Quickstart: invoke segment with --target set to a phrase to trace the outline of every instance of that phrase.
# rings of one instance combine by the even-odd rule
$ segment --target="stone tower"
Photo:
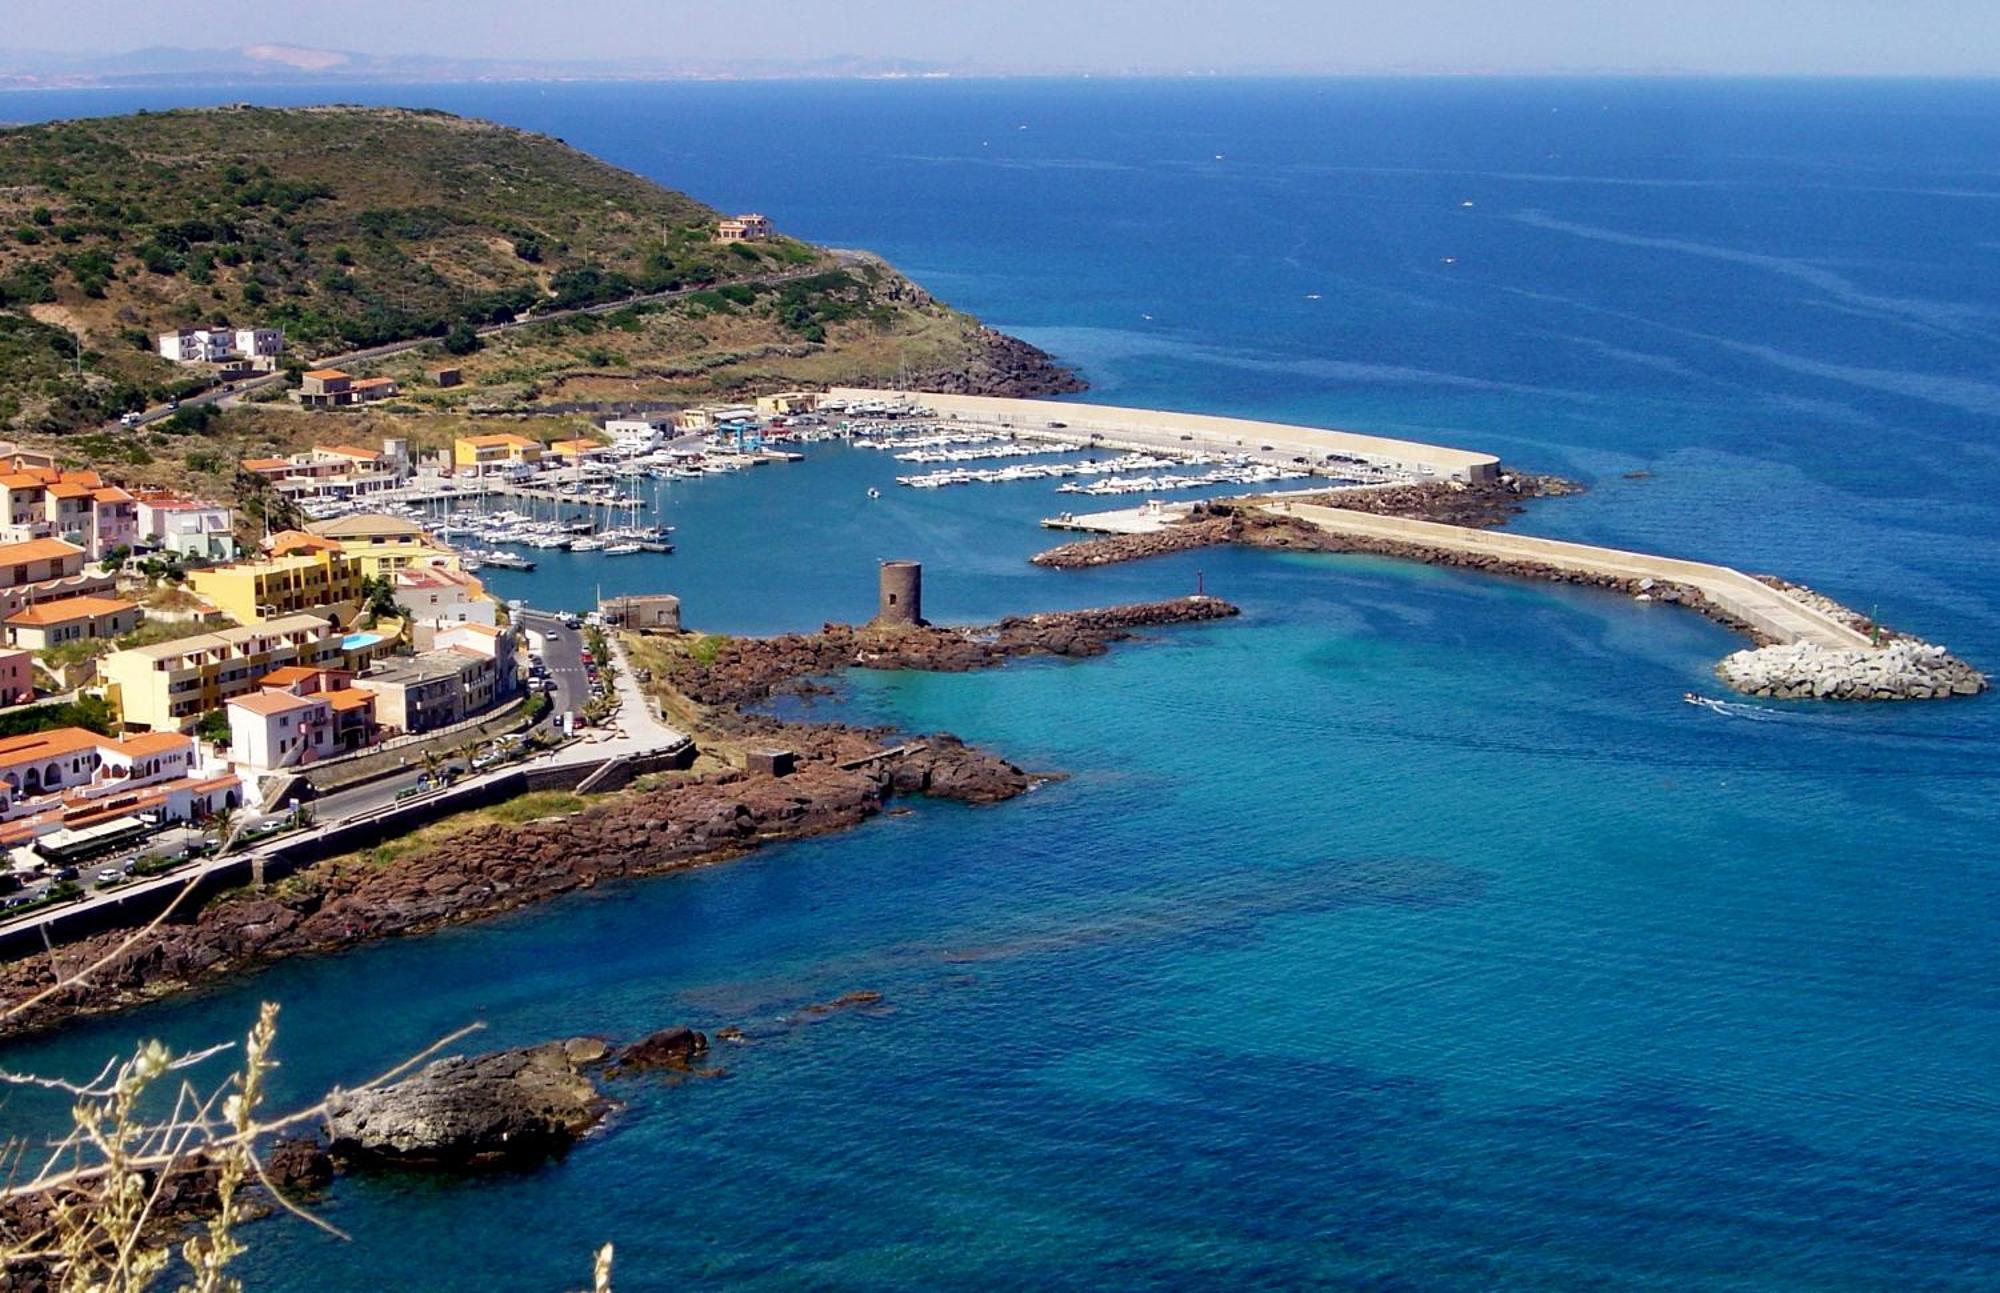
[[[879,577],[879,604],[875,624],[882,626],[918,626],[923,624],[921,603],[922,587],[922,568],[919,562],[900,560],[881,562]]]

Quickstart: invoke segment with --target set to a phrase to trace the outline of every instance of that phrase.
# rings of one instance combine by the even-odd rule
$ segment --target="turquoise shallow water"
[[[954,731],[1070,777],[990,810],[932,806],[697,874],[609,889],[480,926],[307,963],[6,1052],[8,1066],[79,1071],[143,1034],[190,1044],[240,1032],[261,998],[285,1003],[281,1097],[367,1074],[471,1018],[488,1022],[484,1045],[684,1023],[746,1028],[717,1081],[620,1085],[621,1113],[560,1165],[474,1181],[347,1180],[326,1207],[349,1245],[282,1221],[258,1228],[248,1274],[268,1289],[550,1289],[578,1284],[594,1243],[618,1243],[622,1287],[757,1286],[1989,1287],[2000,1252],[2000,963],[1994,935],[1996,704],[1701,711],[1677,702],[1736,641],[1697,618],[1599,595],[1359,559],[1216,551],[1078,575],[1027,568],[1057,497],[1034,486],[864,496],[894,468],[876,455],[830,448],[806,464],[673,487],[680,553],[553,566],[504,588],[581,605],[590,587],[674,587],[704,626],[758,632],[864,613],[876,557],[925,559],[933,615],[952,620],[1211,589],[1244,605],[1244,619],[1120,648],[1107,658],[956,676],[854,675],[824,712]],[[1994,575],[1996,243],[1990,86],[1022,86],[896,87],[444,90],[430,98],[541,127],[729,204],[774,207],[811,237],[881,246],[952,298],[1080,359],[1108,397],[1440,434],[1592,480],[1593,494],[1537,507],[1526,528],[1731,560],[1800,577],[1992,664],[2000,658]],[[1216,230],[1264,212],[1278,231],[1213,263]],[[863,989],[883,1004],[805,1023],[800,1008]],[[2,1116],[31,1127],[52,1111],[17,1097]]]

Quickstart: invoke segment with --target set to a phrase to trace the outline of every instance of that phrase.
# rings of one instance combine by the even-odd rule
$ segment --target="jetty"
[[[1738,570],[1721,565],[1537,537],[1496,529],[1477,529],[1311,504],[1280,502],[1263,504],[1264,512],[1304,522],[1338,536],[1532,564],[1595,578],[1657,581],[1695,588],[1723,611],[1775,643],[1806,643],[1837,650],[1870,648],[1871,638],[1829,613]]]
[[[1004,431],[1020,438],[1090,442],[1137,451],[1211,452],[1307,470],[1315,474],[1488,482],[1499,477],[1499,459],[1491,454],[1339,430],[1228,417],[1071,402],[834,387],[827,398],[849,402],[900,401],[925,409],[940,422]]]

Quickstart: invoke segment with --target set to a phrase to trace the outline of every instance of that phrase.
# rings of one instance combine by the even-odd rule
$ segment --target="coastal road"
[[[556,686],[556,691],[552,693],[553,713],[580,713],[590,698],[588,672],[581,658],[583,647],[581,631],[566,628],[554,615],[534,610],[524,610],[518,613],[519,622],[526,630],[540,638],[543,662]]]

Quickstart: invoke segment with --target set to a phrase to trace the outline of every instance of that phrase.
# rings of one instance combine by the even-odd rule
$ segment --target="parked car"
[[[125,876],[125,872],[120,867],[112,866],[102,868],[95,874],[95,880],[100,884],[112,883],[123,880]]]

